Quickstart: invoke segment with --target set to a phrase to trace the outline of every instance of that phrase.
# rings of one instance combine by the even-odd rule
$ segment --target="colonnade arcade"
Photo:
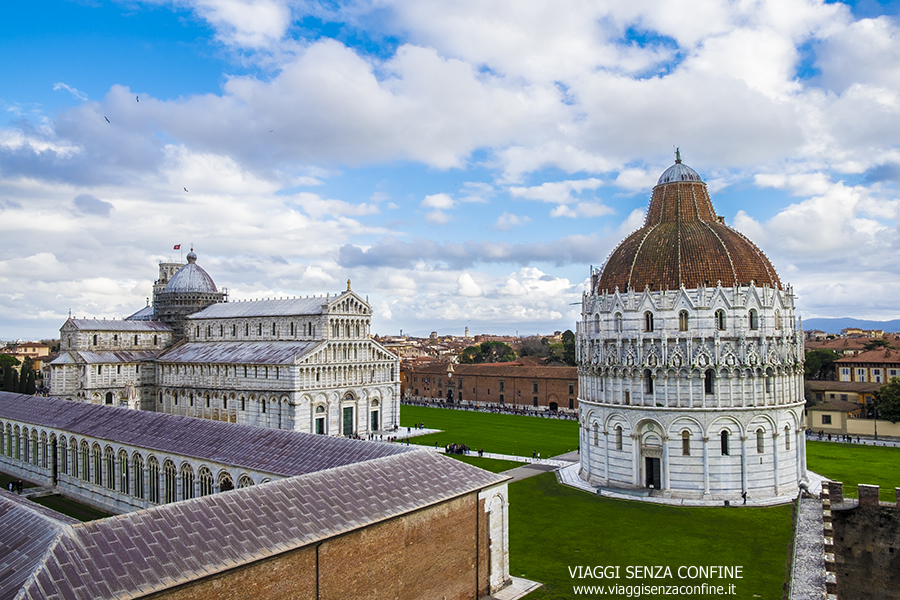
[[[267,482],[276,477],[269,474],[237,469],[232,465],[217,464],[211,461],[114,443],[101,439],[9,421],[0,423],[0,462],[5,472],[47,485],[59,485],[64,494],[116,513],[198,497]]]

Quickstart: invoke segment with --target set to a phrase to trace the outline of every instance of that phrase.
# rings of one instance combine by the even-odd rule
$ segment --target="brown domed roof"
[[[603,269],[598,282],[597,292],[634,289],[640,291],[647,286],[654,291],[684,287],[690,289],[703,285],[716,286],[720,281],[723,286],[748,285],[752,281],[759,286],[782,287],[777,273],[763,252],[743,235],[726,225],[715,213],[706,186],[693,169],[681,164],[680,158],[663,175],[653,190],[644,226],[629,236],[614,250]]]

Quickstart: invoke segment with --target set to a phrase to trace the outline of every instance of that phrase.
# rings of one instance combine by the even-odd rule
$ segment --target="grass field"
[[[33,499],[33,502],[42,505],[83,522],[86,522],[111,516],[111,514],[97,510],[91,507],[58,495],[52,495]]]
[[[535,417],[478,412],[405,405],[401,409],[401,424],[402,428],[424,423],[426,428],[441,429],[442,433],[410,438],[411,443],[434,446],[436,442],[440,447],[454,443],[467,445],[475,451],[480,448],[487,452],[530,457],[533,452],[540,452],[543,459],[578,449],[578,421],[547,419]],[[402,437],[404,428],[398,433]]]
[[[498,473],[527,465],[525,463],[513,461],[484,458],[474,455],[445,455],[452,458],[494,473]]]
[[[842,482],[845,496],[857,498],[857,484],[880,485],[879,494],[881,501],[895,501],[894,487],[900,487],[900,448],[830,442],[810,442],[806,444],[807,468],[830,479]]]
[[[557,484],[555,474],[548,473],[510,484],[510,542],[511,574],[542,582],[544,587],[528,596],[528,600],[569,599],[574,597],[573,584],[655,585],[698,584],[736,584],[736,593],[727,598],[779,600],[787,574],[788,553],[792,542],[791,505],[768,508],[686,508],[601,498]],[[677,579],[677,567],[683,565],[741,565],[744,578],[731,580]],[[614,580],[572,579],[568,568],[579,565],[620,566],[619,578]],[[669,566],[675,576],[672,580],[626,579],[626,569],[628,565]],[[623,594],[605,597],[627,598]],[[707,595],[683,597],[711,598]]]

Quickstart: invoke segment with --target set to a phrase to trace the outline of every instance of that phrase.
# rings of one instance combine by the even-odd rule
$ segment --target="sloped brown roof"
[[[847,401],[836,399],[815,406],[809,407],[808,410],[837,411],[849,413],[861,410],[863,405],[854,403]]]
[[[717,285],[730,286],[736,284],[782,287],[776,271],[762,251],[743,235],[723,223],[715,213],[705,183],[689,179],[664,182],[654,187],[644,226],[629,236],[615,249],[603,268],[597,287],[599,292],[634,289],[641,292],[647,285],[652,291]]]
[[[887,348],[881,348],[862,352],[855,355],[839,359],[833,362],[837,363],[847,364],[866,363],[900,364],[900,350]]]

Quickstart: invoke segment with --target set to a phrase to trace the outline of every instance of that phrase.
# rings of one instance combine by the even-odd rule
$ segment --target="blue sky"
[[[589,268],[601,265],[619,241],[641,223],[652,185],[672,160],[675,145],[708,184],[718,213],[767,252],[783,280],[793,284],[803,317],[897,318],[900,263],[897,259],[900,163],[900,43],[897,2],[784,0],[743,3],[700,0],[686,11],[666,1],[572,3],[439,1],[160,0],[109,2],[78,0],[3,4],[0,14],[0,339],[54,337],[67,315],[120,318],[144,306],[160,261],[181,257],[174,244],[194,245],[201,265],[236,299],[338,292],[349,279],[375,306],[374,332],[383,333],[535,333],[573,328]]]

